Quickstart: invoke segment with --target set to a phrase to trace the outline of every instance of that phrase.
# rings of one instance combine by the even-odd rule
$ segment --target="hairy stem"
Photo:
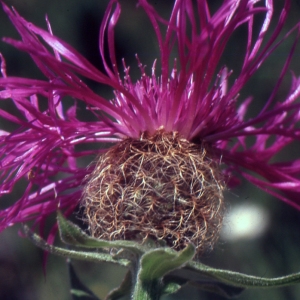
[[[132,300],[159,300],[160,298],[160,287],[159,282],[155,281],[147,282],[142,282],[138,279],[137,279],[134,287],[132,296]]]

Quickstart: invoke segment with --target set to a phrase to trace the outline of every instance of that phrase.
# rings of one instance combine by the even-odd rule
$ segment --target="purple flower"
[[[159,61],[162,68],[156,70],[156,60],[150,73],[136,57],[141,73],[140,81],[132,82],[128,66],[124,63],[124,77],[117,68],[119,58],[115,56],[114,29],[121,12],[120,4],[115,0],[111,0],[105,13],[100,30],[99,47],[105,73],[98,70],[68,44],[52,34],[50,24],[47,19],[48,31],[41,29],[23,19],[18,13],[3,4],[3,8],[22,37],[21,42],[5,37],[4,41],[29,54],[46,78],[42,80],[6,76],[4,57],[1,57],[0,100],[12,102],[19,112],[14,115],[4,108],[0,109],[0,117],[16,124],[18,128],[11,132],[1,129],[0,194],[11,193],[19,182],[26,182],[26,187],[22,196],[17,202],[0,212],[0,230],[19,222],[34,220],[36,224],[43,225],[46,218],[60,207],[66,216],[74,211],[82,198],[83,185],[93,170],[100,172],[104,165],[87,168],[86,161],[90,162],[97,156],[113,151],[115,160],[118,152],[112,149],[127,140],[134,141],[149,140],[159,132],[176,135],[194,145],[206,144],[204,149],[210,153],[213,164],[222,164],[222,179],[216,179],[216,187],[222,190],[222,180],[230,184],[241,176],[267,192],[300,210],[300,159],[273,163],[274,157],[283,149],[300,138],[300,104],[298,100],[300,92],[300,79],[293,75],[290,91],[281,101],[274,100],[279,87],[289,69],[290,62],[299,37],[299,24],[278,41],[287,16],[291,1],[286,0],[274,32],[267,35],[273,13],[273,2],[269,0],[263,4],[255,0],[225,0],[216,12],[211,14],[207,1],[177,0],[174,4],[170,19],[164,20],[146,0],[138,0],[153,25],[160,51]],[[294,43],[284,62],[281,74],[263,108],[254,118],[245,117],[252,98],[247,98],[237,108],[237,99],[243,87],[271,54],[293,31],[298,33]],[[224,49],[233,33],[241,24],[248,27],[247,43],[244,52],[244,58],[239,74],[219,65]],[[115,98],[108,100],[93,92],[81,78],[87,78],[112,88]],[[255,15],[264,15],[264,21],[257,36],[252,32]],[[80,101],[84,103],[89,113],[93,114],[93,121],[84,121],[78,107]],[[67,106],[65,97],[72,97],[74,104]],[[102,148],[100,143],[111,143],[111,148]],[[248,138],[252,138],[254,142],[248,144]],[[229,85],[229,77],[235,80]],[[115,231],[111,236],[119,237]],[[177,58],[173,62],[174,51]],[[55,237],[50,234],[50,242]]]

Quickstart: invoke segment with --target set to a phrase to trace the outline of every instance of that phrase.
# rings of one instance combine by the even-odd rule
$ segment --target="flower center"
[[[223,191],[224,187],[217,163],[208,155],[204,145],[197,145],[179,137],[178,132],[169,133],[158,131],[153,135],[143,134],[139,140],[128,138],[112,147],[100,157],[93,172],[89,177],[83,193],[83,204],[91,235],[97,238],[112,240],[122,239],[129,240],[143,240],[148,237],[157,241],[164,240],[166,244],[178,250],[183,248],[189,242],[193,243],[199,252],[211,247],[217,238],[220,230],[223,216]]]

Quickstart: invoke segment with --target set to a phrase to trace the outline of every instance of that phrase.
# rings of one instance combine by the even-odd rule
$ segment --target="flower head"
[[[21,42],[5,37],[6,42],[28,53],[45,76],[45,80],[11,77],[6,75],[4,58],[1,57],[0,99],[10,99],[19,112],[16,116],[4,109],[0,110],[1,117],[19,125],[12,133],[2,129],[1,136],[0,194],[10,193],[21,180],[26,180],[26,188],[22,196],[16,203],[0,212],[0,230],[16,223],[33,220],[39,225],[59,207],[67,216],[82,202],[93,235],[108,238],[144,238],[149,236],[164,240],[172,246],[180,248],[188,241],[194,242],[200,250],[215,240],[222,220],[224,183],[240,175],[267,192],[300,210],[300,160],[271,163],[276,154],[290,144],[300,139],[299,108],[300,79],[293,76],[290,92],[280,101],[275,101],[275,95],[287,71],[299,36],[299,24],[278,41],[279,34],[287,18],[290,1],[286,0],[274,32],[267,39],[267,34],[273,14],[273,2],[268,0],[263,4],[255,0],[225,0],[216,12],[211,14],[207,1],[175,0],[169,20],[164,20],[146,0],[138,1],[152,23],[160,50],[159,61],[161,68],[157,70],[155,60],[150,74],[137,58],[142,77],[135,82],[131,81],[129,67],[123,62],[124,76],[120,75],[114,42],[114,30],[121,12],[121,7],[117,0],[110,0],[100,28],[99,47],[105,71],[99,71],[67,43],[53,35],[47,19],[48,31],[39,28],[23,19],[17,12],[2,5],[22,38]],[[248,120],[245,115],[252,99],[247,99],[237,108],[238,95],[247,82],[277,47],[294,31],[298,32],[293,46],[285,61],[274,90],[258,115]],[[247,41],[240,73],[234,75],[225,67],[219,67],[220,59],[233,32],[242,25],[248,27]],[[83,82],[85,77],[112,88],[114,96],[111,101],[95,93]],[[90,121],[83,121],[78,113],[78,101],[82,101],[95,118]],[[257,36],[253,32],[254,16],[264,14],[264,21]],[[82,161],[93,156],[100,157],[97,163],[87,168]],[[111,144],[106,148],[90,148],[100,143]],[[66,96],[75,100],[71,106],[66,107]],[[233,84],[229,84],[229,76],[234,76]],[[247,143],[250,136],[255,142]]]

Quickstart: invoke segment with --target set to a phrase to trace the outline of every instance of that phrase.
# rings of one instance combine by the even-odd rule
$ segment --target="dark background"
[[[240,187],[226,192],[227,208],[228,214],[234,213],[236,207],[243,205],[242,210],[247,211],[247,204],[258,209],[251,217],[254,225],[261,217],[266,220],[266,227],[258,237],[253,231],[252,236],[228,239],[223,236],[213,252],[202,257],[201,261],[212,266],[228,269],[258,276],[272,277],[281,276],[294,272],[300,272],[300,212],[286,205],[279,200],[268,195],[244,181]],[[70,299],[67,269],[64,259],[50,255],[47,266],[47,273],[44,277],[42,266],[42,252],[25,239],[21,238],[18,234],[21,226],[17,225],[1,233],[0,240],[0,299],[6,300],[36,300],[43,299],[47,300]],[[40,0],[7,0],[6,3],[15,7],[24,18],[46,29],[45,16],[47,12],[54,34],[68,42],[97,67],[102,68],[98,47],[98,35],[101,20],[108,0],[54,0],[50,1]],[[131,68],[132,78],[138,78],[139,74],[135,54],[138,53],[140,60],[149,67],[145,70],[150,72],[153,61],[158,55],[158,48],[153,30],[143,11],[135,7],[136,0],[122,1],[122,16],[116,31],[116,46],[119,63],[123,57]],[[255,97],[249,112],[249,117],[257,112],[271,93],[287,56],[293,40],[291,37],[267,60],[264,66],[247,85],[240,95],[241,101],[251,94]],[[75,267],[83,281],[101,298],[112,288],[119,284],[126,271],[106,265],[98,265],[82,262],[76,262]],[[0,50],[6,58],[8,74],[34,78],[42,76],[28,56],[1,42]],[[225,64],[234,71],[231,80],[238,74],[245,47],[245,32],[242,27],[232,38],[220,65]],[[270,290],[247,290],[238,298],[243,300],[258,299],[271,300],[285,300],[300,299],[300,285],[296,286]],[[174,299],[222,299],[211,294],[199,292],[192,288],[184,288]],[[0,36],[19,37],[5,14],[0,10]],[[298,1],[293,1],[292,9],[290,13],[285,32],[300,20],[300,5]],[[278,159],[286,160],[299,156],[300,146],[298,142],[278,155]],[[167,17],[173,1],[150,1]],[[279,101],[288,91],[291,77],[289,72],[277,96]],[[291,66],[296,75],[300,75],[299,46]],[[104,95],[111,95],[110,91],[94,83],[89,83],[94,90]],[[231,219],[226,219],[225,224],[234,235],[236,226]],[[277,17],[283,1],[275,1]],[[218,7],[219,1],[212,1],[214,7]],[[240,223],[244,223],[242,216],[236,215],[240,219]],[[258,24],[262,21],[257,17]]]

